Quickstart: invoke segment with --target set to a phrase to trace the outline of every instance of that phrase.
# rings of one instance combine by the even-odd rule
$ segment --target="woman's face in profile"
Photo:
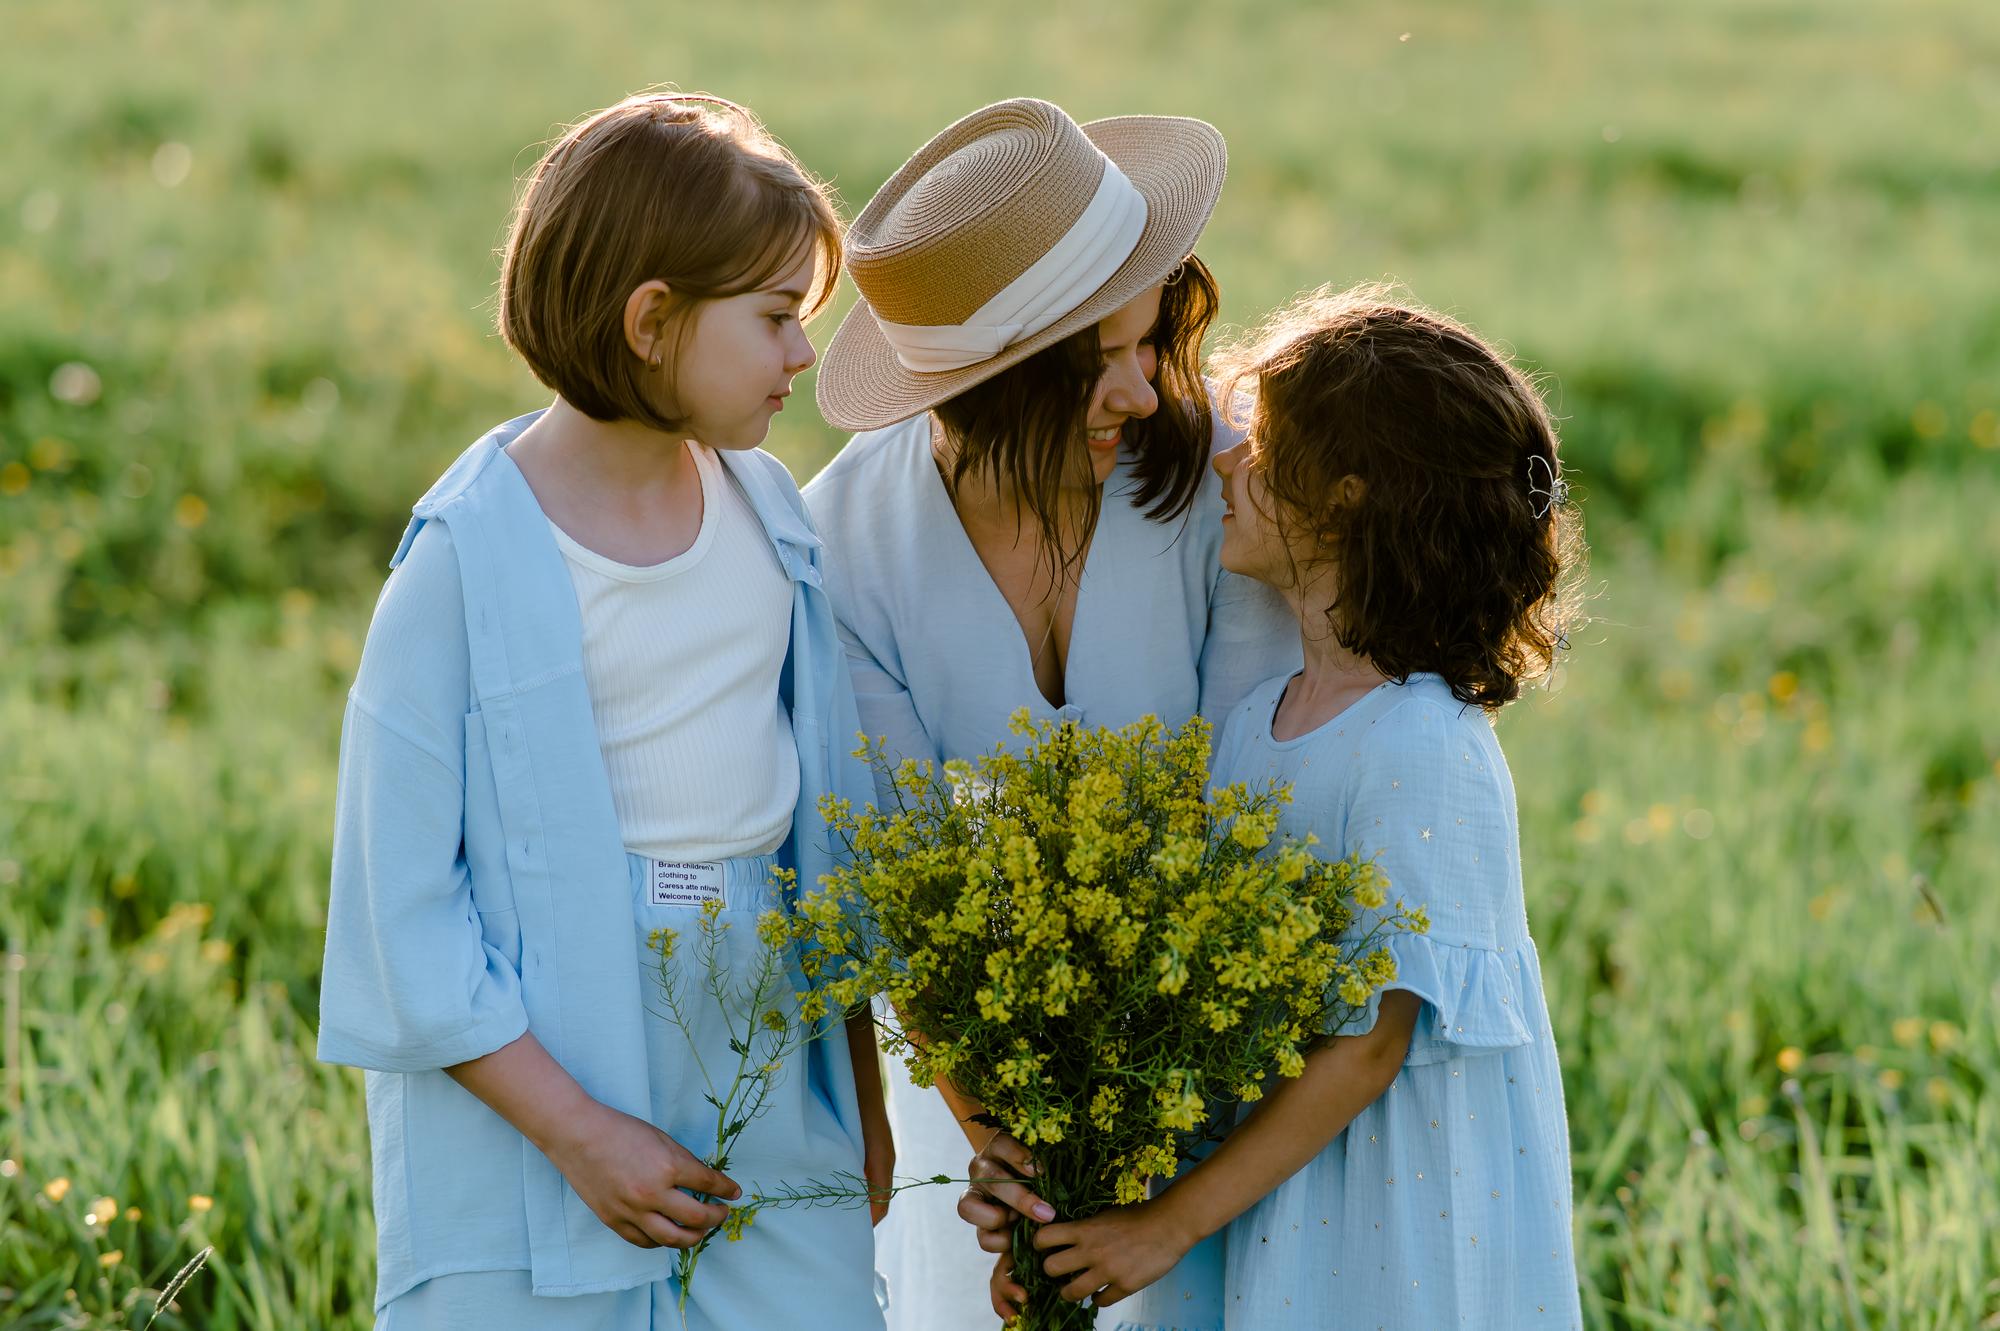
[[[1163,283],[1148,289],[1096,325],[1103,359],[1088,409],[1086,447],[1095,485],[1106,481],[1115,465],[1126,422],[1151,416],[1159,405],[1153,383],[1159,360],[1153,340],[1161,306]]]

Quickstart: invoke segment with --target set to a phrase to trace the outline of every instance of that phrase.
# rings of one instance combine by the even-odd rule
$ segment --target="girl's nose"
[[[1242,452],[1248,446],[1245,440],[1212,455],[1212,468],[1221,479],[1227,481],[1235,470]]]
[[[792,347],[787,367],[789,373],[797,374],[811,367],[816,361],[816,352],[811,342],[797,321],[791,321],[791,328],[797,344]]]

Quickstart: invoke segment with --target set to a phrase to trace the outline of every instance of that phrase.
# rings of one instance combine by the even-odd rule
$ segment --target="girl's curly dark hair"
[[[1567,501],[1554,425],[1535,385],[1475,333],[1448,317],[1392,298],[1389,288],[1369,285],[1340,293],[1323,288],[1278,311],[1250,341],[1222,357],[1223,380],[1249,409],[1250,460],[1274,504],[1273,519],[1294,549],[1299,534],[1321,543],[1335,563],[1336,602],[1325,609],[1340,644],[1401,682],[1417,671],[1442,675],[1460,701],[1495,710],[1518,697],[1523,683],[1547,673],[1575,624],[1585,552],[1579,515]]]

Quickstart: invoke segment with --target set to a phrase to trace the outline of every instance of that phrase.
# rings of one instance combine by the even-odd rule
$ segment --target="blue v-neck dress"
[[[1125,456],[1104,485],[1101,513],[1081,572],[1060,704],[1041,695],[1021,626],[970,542],[933,460],[930,417],[857,435],[803,493],[827,548],[827,584],[851,667],[861,722],[870,736],[884,737],[891,758],[968,759],[1012,741],[1007,718],[1019,708],[1093,727],[1125,725],[1151,713],[1171,727],[1199,712],[1219,718],[1257,681],[1297,667],[1300,651],[1296,624],[1274,593],[1220,568],[1222,493],[1211,470],[1185,518],[1155,523],[1129,501],[1137,482]],[[986,1289],[993,1262],[955,1211],[957,1189],[933,1188],[900,1195],[876,1235],[878,1267],[889,1284],[889,1331],[996,1327]],[[1212,1243],[1160,1284],[1110,1311],[1099,1322],[1105,1331],[1127,1325],[1203,1331],[1220,1326],[1220,1242]],[[939,1095],[912,1086],[899,1063],[891,1069],[891,1113],[897,1136],[899,1174],[962,1176],[970,1150]],[[1218,418],[1215,449],[1236,442]]]

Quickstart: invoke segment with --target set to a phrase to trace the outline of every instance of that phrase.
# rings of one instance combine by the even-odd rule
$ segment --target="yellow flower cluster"
[[[1209,788],[1209,726],[1198,718],[1171,732],[1151,717],[1120,730],[1087,730],[1071,722],[1033,722],[1024,710],[1013,719],[1017,743],[970,762],[895,767],[891,807],[859,811],[832,799],[821,810],[848,852],[841,867],[800,903],[796,919],[812,981],[801,1010],[849,1011],[884,993],[914,1038],[891,1037],[919,1085],[947,1077],[1038,1155],[1043,1193],[1068,1217],[1144,1196],[1153,1177],[1169,1174],[1227,1101],[1257,1099],[1270,1075],[1297,1077],[1313,1042],[1341,1028],[1394,973],[1384,936],[1422,921],[1389,903],[1387,882],[1372,861],[1320,859],[1307,844],[1276,840],[1285,789]],[[881,764],[880,750],[865,744],[861,755]]]

